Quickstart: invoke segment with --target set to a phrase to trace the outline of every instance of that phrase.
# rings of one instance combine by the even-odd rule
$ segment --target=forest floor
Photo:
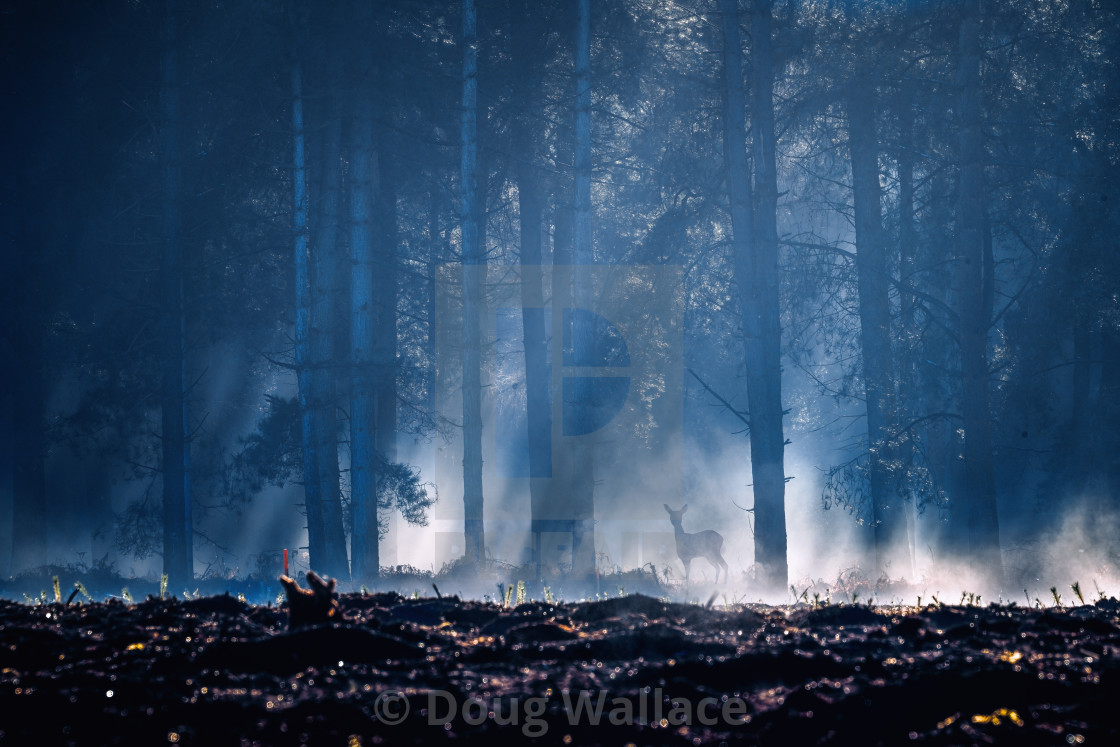
[[[1120,684],[1120,601],[1103,598],[1093,605],[1047,609],[1001,606],[870,607],[856,604],[787,606],[678,604],[636,594],[596,602],[500,604],[382,593],[341,595],[341,622],[289,631],[284,606],[251,606],[231,596],[121,602],[29,604],[0,600],[0,744],[229,744],[414,745],[445,736],[463,743],[618,744],[696,745],[729,743],[833,744],[1116,744],[1120,726],[1114,695]]]

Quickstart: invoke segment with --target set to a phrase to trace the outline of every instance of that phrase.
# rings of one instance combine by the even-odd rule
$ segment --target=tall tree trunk
[[[904,528],[900,497],[891,475],[896,457],[894,438],[897,417],[891,348],[890,308],[885,241],[882,223],[877,141],[875,126],[875,100],[874,85],[867,73],[860,73],[853,82],[848,101],[848,125],[853,187],[856,257],[863,375],[865,384],[869,461],[870,515],[874,536],[874,579],[888,578],[900,547]]]
[[[523,343],[524,347],[530,503],[534,520],[547,498],[548,487],[552,474],[552,419],[550,395],[551,373],[548,366],[547,333],[542,273],[542,224],[544,204],[537,184],[539,176],[529,161],[521,161],[518,167],[521,293]],[[534,557],[538,578],[541,572],[540,543],[540,527],[534,526]],[[523,142],[523,153],[529,153],[527,142]]]
[[[578,0],[575,55],[576,95],[574,141],[574,201],[572,263],[574,269],[572,295],[574,307],[591,310],[594,295],[589,268],[594,262],[594,251],[591,208],[591,136],[590,119],[591,97],[590,62],[590,0]],[[597,567],[594,525],[595,507],[594,483],[595,479],[595,450],[590,434],[575,438],[570,475],[570,494],[573,502],[574,524],[572,551],[573,574],[578,578],[593,574]],[[590,346],[593,341],[581,338],[578,328],[572,331],[573,346]]]
[[[754,216],[755,290],[759,336],[754,343],[748,338],[748,382],[752,429],[752,466],[755,489],[756,561],[760,564],[770,587],[777,591],[785,592],[788,577],[786,537],[783,410],[781,398],[781,335],[778,266],[776,140],[774,122],[771,23],[772,0],[754,0],[752,23],[753,58],[752,73],[755,174]]]
[[[364,91],[357,96],[352,125],[352,152],[350,196],[351,238],[350,303],[350,354],[351,376],[350,410],[351,508],[353,523],[351,538],[351,554],[353,577],[359,580],[375,579],[379,572],[378,524],[376,486],[380,466],[375,444],[377,380],[375,345],[377,337],[377,301],[374,297],[374,266],[375,252],[373,244],[374,178],[378,166],[372,131],[372,102]]]
[[[1073,362],[1071,396],[1070,431],[1066,446],[1067,452],[1068,486],[1074,495],[1082,494],[1089,489],[1093,470],[1091,461],[1093,446],[1090,436],[1092,419],[1089,412],[1090,391],[1091,387],[1092,343],[1090,313],[1080,306],[1075,310],[1072,328]]]
[[[310,392],[307,403],[312,413],[312,436],[315,461],[316,492],[315,522],[311,522],[312,510],[308,503],[310,563],[312,567],[332,576],[345,568],[345,532],[342,519],[340,477],[338,454],[337,386],[341,359],[340,348],[344,347],[346,322],[343,311],[348,294],[345,277],[345,251],[339,240],[339,229],[342,218],[341,171],[342,125],[337,96],[325,89],[332,84],[339,65],[328,61],[323,106],[319,109],[322,120],[317,162],[319,166],[315,186],[315,228],[310,258],[311,305],[310,324]],[[316,543],[311,536],[312,525],[318,539]]]
[[[992,456],[987,345],[989,319],[985,316],[984,247],[984,214],[983,151],[980,110],[980,69],[979,0],[961,0],[957,80],[959,96],[958,108],[960,120],[959,151],[960,168],[957,216],[956,297],[960,322],[962,393],[962,411],[965,437],[964,452],[970,555],[974,569],[992,574],[993,580],[1002,581],[1002,568]]]
[[[85,519],[90,539],[90,558],[92,562],[102,558],[114,558],[115,554],[113,539],[114,519],[112,508],[112,485],[108,461],[102,457],[94,456],[87,459],[84,466],[85,510]]]
[[[312,296],[310,250],[308,239],[308,202],[305,122],[301,63],[297,59],[291,71],[293,146],[293,214],[296,324],[295,322],[295,357],[301,420],[302,467],[308,534],[308,550],[312,567],[321,562],[324,543],[322,516],[322,503],[316,435],[316,419],[319,414],[314,406],[311,340]]]
[[[578,0],[577,26],[575,37],[575,66],[576,88],[574,132],[574,213],[572,264],[577,266],[593,264],[594,260],[591,213],[591,141],[590,118],[591,96],[590,63],[590,0]]]
[[[1120,460],[1113,458],[1117,446],[1120,433],[1120,333],[1114,326],[1104,325],[1100,339],[1101,353],[1100,379],[1094,409],[1099,423],[1098,432],[1100,455],[1108,457],[1101,463],[1105,465],[1103,471],[1106,482],[1101,491],[1112,499],[1112,508],[1120,507]]]
[[[755,562],[759,570],[759,583],[766,591],[784,592],[788,577],[784,504],[784,438],[782,434],[780,331],[778,312],[776,214],[776,183],[770,50],[770,3],[757,3],[753,12],[754,60],[752,81],[754,90],[756,185],[761,192],[756,203],[753,195],[745,143],[745,104],[738,8],[737,0],[721,0],[724,53],[724,140],[732,229],[732,247],[744,338],[754,499]]]
[[[518,190],[520,286],[525,375],[527,438],[531,524],[533,539],[533,556],[538,580],[541,575],[540,541],[553,471],[552,446],[553,442],[550,388],[552,373],[548,365],[548,338],[550,327],[546,314],[542,265],[544,261],[543,238],[546,189],[541,186],[544,175],[538,167],[539,159],[534,118],[526,112],[516,123],[514,147],[521,156],[516,165],[515,174]],[[519,33],[512,39],[512,62],[517,69],[533,70],[538,54],[539,41],[533,34]],[[516,7],[518,16],[522,18],[533,12],[533,3],[522,0]],[[540,86],[542,78],[531,78],[530,86]]]
[[[900,147],[898,152],[899,188],[899,249],[900,275],[905,286],[914,283],[916,246],[917,237],[915,227],[913,134],[914,122],[914,104],[909,94],[904,94],[899,111]],[[896,357],[898,361],[898,420],[900,424],[908,424],[914,420],[919,402],[910,398],[916,398],[918,389],[915,352],[918,335],[915,296],[903,291],[900,295],[900,343]],[[916,505],[913,494],[901,496],[900,509],[906,512],[906,524],[909,553],[909,574],[917,570]],[[900,446],[911,460],[916,452],[913,436],[900,434]]]
[[[945,520],[936,523],[934,529],[939,557],[956,561],[967,556],[967,513],[963,485],[963,460],[960,420],[945,417],[936,419],[928,425],[926,450],[936,488],[943,493],[946,500],[943,509]],[[959,411],[960,403],[956,398],[960,382],[954,373],[960,369],[960,350],[951,333],[952,323],[948,314],[944,323],[945,334],[924,334],[918,354],[925,363],[917,388],[921,393],[922,415],[931,409],[946,412]],[[952,227],[956,205],[947,200],[933,200],[929,202],[923,222],[930,234],[929,247],[933,254],[927,264],[946,268],[930,290],[946,309],[952,308],[956,297],[950,276],[955,250],[952,239]],[[947,195],[953,192],[952,175],[945,169],[937,169],[930,175],[928,191],[932,195]],[[930,407],[930,401],[936,402],[936,406]]]
[[[11,570],[17,572],[44,565],[47,561],[47,509],[46,505],[44,395],[42,363],[43,345],[38,326],[28,328],[20,337],[20,364],[13,374],[14,382],[12,404],[12,527]]]
[[[179,107],[178,50],[175,0],[165,0],[162,36],[160,150],[163,194],[162,219],[162,287],[164,304],[162,330],[162,405],[163,569],[172,585],[189,584],[193,579],[193,535],[190,487],[190,455],[185,378],[186,353],[185,344],[185,314],[183,294],[183,252],[181,230],[181,127]]]
[[[428,295],[426,300],[427,318],[426,356],[429,367],[426,386],[427,402],[426,412],[434,415],[436,411],[436,394],[437,380],[436,351],[437,330],[436,326],[437,308],[436,298],[439,267],[445,255],[440,227],[440,199],[439,188],[433,179],[428,196],[428,253],[427,274],[429,281]]]
[[[568,266],[572,264],[573,224],[573,216],[574,212],[570,205],[562,201],[559,205],[554,207],[552,215],[553,231],[552,244],[553,266]]]
[[[15,537],[12,531],[12,517],[14,509],[12,483],[14,464],[14,451],[16,442],[14,430],[13,411],[15,398],[12,394],[14,381],[10,378],[11,373],[0,368],[0,547],[4,548],[0,553],[0,578],[12,575],[12,562],[15,551]],[[8,360],[13,360],[12,351],[6,340],[0,335],[0,353]]]
[[[536,478],[551,478],[551,412],[548,389],[551,379],[547,364],[547,330],[545,320],[542,269],[542,222],[544,203],[537,183],[538,175],[531,165],[523,162],[518,169],[522,321],[525,353],[529,458],[530,476]]]
[[[375,291],[377,307],[377,331],[375,355],[376,395],[376,420],[375,447],[379,463],[393,463],[397,457],[397,308],[399,294],[397,249],[399,245],[396,184],[399,176],[391,157],[392,148],[383,146],[378,161],[383,177],[380,182],[376,204],[376,222],[382,243],[381,251],[377,253]],[[379,489],[377,497],[379,504],[382,497]]]
[[[465,554],[469,561],[485,560],[485,549],[482,466],[481,362],[481,324],[482,284],[486,270],[485,251],[479,240],[479,224],[480,220],[477,127],[477,21],[474,0],[463,0],[462,37],[463,54],[461,120],[460,216],[462,240],[463,286],[463,319],[464,331],[462,396],[463,418],[463,453]]]

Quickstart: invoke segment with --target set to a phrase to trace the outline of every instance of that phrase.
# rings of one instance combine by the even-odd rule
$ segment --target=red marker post
[[[283,555],[284,575],[287,576],[289,575],[289,569],[288,550],[286,547],[283,551]]]

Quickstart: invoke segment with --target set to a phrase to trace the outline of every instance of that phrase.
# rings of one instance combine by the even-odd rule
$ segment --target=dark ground
[[[1043,745],[1120,743],[1120,661],[1120,601],[1060,609],[960,606],[914,608],[703,606],[667,603],[639,595],[581,604],[528,603],[512,608],[448,598],[406,599],[396,594],[342,596],[343,623],[288,632],[284,608],[249,606],[232,597],[34,606],[0,600],[0,744],[192,744],[213,747],[230,744],[418,744],[448,736],[463,743],[620,744],[988,744]],[[585,688],[591,710],[606,692],[600,724],[570,711]],[[724,696],[744,699],[745,724],[728,722],[721,711]]]

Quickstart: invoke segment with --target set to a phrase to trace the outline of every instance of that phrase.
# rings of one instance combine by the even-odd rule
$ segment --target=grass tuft
[[[1082,606],[1085,602],[1080,586],[1079,582],[1074,582],[1071,586],[1072,590]]]

